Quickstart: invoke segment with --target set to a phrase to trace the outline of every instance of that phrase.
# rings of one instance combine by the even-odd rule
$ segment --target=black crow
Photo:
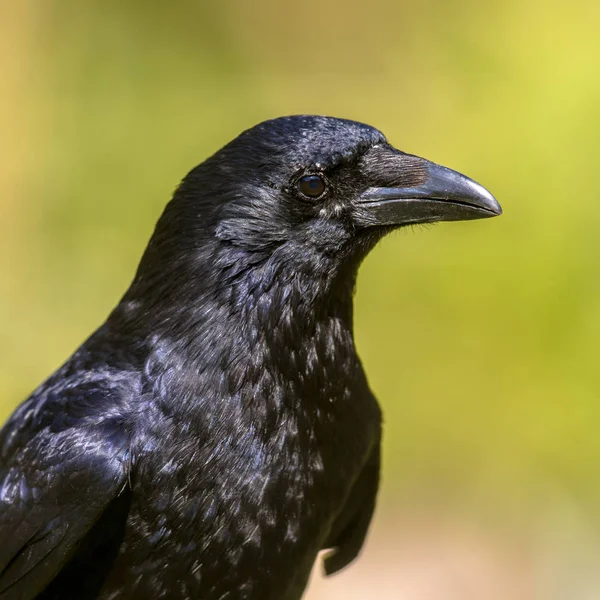
[[[0,436],[0,599],[118,599],[293,600],[301,597],[318,551],[326,548],[325,571],[333,574],[354,559],[362,546],[374,508],[379,476],[380,410],[368,384],[354,345],[352,298],[359,263],[385,233],[407,224],[492,217],[502,211],[490,192],[461,174],[393,148],[379,131],[360,123],[318,116],[293,116],[267,121],[245,132],[187,175],[159,220],[130,287],[104,324],[14,412]]]

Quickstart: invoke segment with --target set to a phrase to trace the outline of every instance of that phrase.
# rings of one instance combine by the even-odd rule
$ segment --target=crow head
[[[175,204],[186,204],[191,211],[190,226],[228,244],[253,252],[270,253],[282,245],[291,244],[309,250],[345,255],[366,239],[372,243],[392,228],[418,223],[484,218],[501,214],[500,206],[486,189],[463,175],[392,147],[378,130],[357,122],[318,116],[290,116],[267,121],[247,130],[188,175],[175,195]]]
[[[501,213],[501,207],[486,189],[459,173],[394,148],[378,130],[356,122],[320,116],[290,116],[264,122],[246,131],[188,174],[161,218],[137,276],[158,265],[155,276],[163,278],[178,264],[188,264],[188,276],[223,284],[242,273],[259,270],[271,278],[293,277],[303,273],[316,280],[327,281],[340,272],[355,274],[359,263],[378,240],[390,230],[410,224],[491,217]]]

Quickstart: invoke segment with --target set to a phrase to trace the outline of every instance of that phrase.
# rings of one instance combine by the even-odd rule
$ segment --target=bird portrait
[[[272,119],[247,130],[185,176],[158,221],[129,288],[103,324],[17,408],[0,433],[0,600],[110,599],[299,600],[318,555],[324,549],[323,568],[328,575],[343,569],[359,555],[375,509],[380,470],[381,412],[361,364],[353,337],[353,295],[360,263],[385,235],[407,225],[486,218],[501,214],[500,205],[485,188],[460,173],[395,148],[378,129],[357,122],[322,116],[299,115]]]

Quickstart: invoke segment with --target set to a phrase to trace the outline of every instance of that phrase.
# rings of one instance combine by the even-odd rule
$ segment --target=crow
[[[502,213],[491,193],[461,174],[392,147],[381,132],[361,123],[328,117],[300,115],[272,119],[247,130],[193,170],[181,182],[159,220],[129,289],[104,323],[13,413],[0,435],[0,599],[112,599],[299,600],[319,550],[327,550],[323,568],[330,575],[352,562],[361,549],[374,509],[379,478],[381,414],[358,357],[353,337],[353,294],[359,263],[386,233],[408,224],[484,218]]]

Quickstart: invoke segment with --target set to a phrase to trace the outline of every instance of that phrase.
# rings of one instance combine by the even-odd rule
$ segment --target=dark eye
[[[311,198],[316,198],[320,196],[324,193],[326,186],[323,177],[319,175],[308,175],[301,177],[298,181],[297,186],[300,192],[305,196]]]

